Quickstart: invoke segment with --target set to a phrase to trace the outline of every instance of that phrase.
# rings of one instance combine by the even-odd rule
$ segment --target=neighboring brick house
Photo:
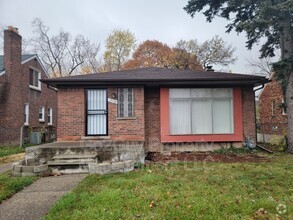
[[[224,146],[241,146],[245,138],[256,141],[255,110],[255,103],[253,87],[264,84],[268,81],[265,77],[237,74],[214,72],[183,70],[162,68],[144,68],[138,69],[67,77],[41,80],[46,84],[52,87],[58,88],[58,121],[57,138],[58,142],[67,141],[100,140],[131,141],[144,141],[145,151],[155,151],[168,150],[175,151],[210,150]]]
[[[261,134],[270,135],[285,135],[287,130],[287,118],[286,111],[284,103],[284,98],[281,86],[279,82],[272,76],[271,78],[271,82],[266,84],[263,89],[259,95],[259,129]]]
[[[41,84],[39,80],[49,78],[37,55],[34,54],[22,55],[21,45],[22,39],[18,33],[17,29],[10,26],[7,30],[4,30],[4,55],[0,57],[0,145],[20,144],[20,139],[21,129],[23,129],[23,139],[28,140],[30,131],[39,131],[45,134],[46,141],[54,139],[57,121],[57,95],[56,91],[52,90]]]

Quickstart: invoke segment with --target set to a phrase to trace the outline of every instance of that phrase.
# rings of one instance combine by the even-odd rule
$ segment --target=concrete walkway
[[[41,178],[34,183],[23,190],[19,192],[9,199],[4,201],[0,204],[0,220],[30,220],[39,219],[47,214],[52,205],[62,196],[76,187],[79,182],[87,175],[83,174],[75,174],[73,175],[65,175],[54,177],[47,177]]]
[[[16,162],[16,161],[12,162],[6,163],[0,165],[0,174],[5,172],[9,170],[12,170],[12,164]]]

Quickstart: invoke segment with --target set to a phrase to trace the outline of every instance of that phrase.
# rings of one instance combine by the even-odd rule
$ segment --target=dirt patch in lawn
[[[189,162],[222,162],[226,163],[247,162],[260,162],[269,161],[267,160],[269,159],[264,156],[259,155],[255,154],[232,154],[234,153],[226,154],[221,154],[209,152],[177,152],[165,153],[149,152],[146,158],[146,160],[153,162],[161,163],[172,162],[186,161]]]
[[[15,161],[21,160],[25,158],[25,153],[21,153],[17,154],[6,156],[0,158],[0,164],[7,163]]]

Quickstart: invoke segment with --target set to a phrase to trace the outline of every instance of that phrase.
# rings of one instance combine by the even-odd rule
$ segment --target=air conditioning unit
[[[31,132],[30,137],[30,144],[34,144],[38,145],[36,144],[41,144],[42,142],[42,136],[43,136],[41,132]]]

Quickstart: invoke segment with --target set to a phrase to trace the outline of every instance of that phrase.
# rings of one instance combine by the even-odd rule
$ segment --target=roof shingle
[[[21,56],[21,62],[23,62],[37,55],[35,54],[25,54]],[[0,55],[0,72],[4,70],[4,55]]]
[[[223,82],[229,82],[233,84],[233,82],[240,82],[250,84],[260,83],[267,82],[265,77],[250,75],[228,73],[218,72],[204,71],[182,70],[178,69],[158,68],[148,67],[150,68],[144,68],[128,70],[110,72],[100,73],[96,73],[85,75],[78,75],[66,77],[58,78],[54,78],[42,80],[46,84],[58,87],[64,85],[73,85],[114,84],[125,84],[129,83],[136,84],[141,84],[145,85],[151,83],[156,83],[161,85],[167,83],[178,84],[186,82],[192,83]]]

